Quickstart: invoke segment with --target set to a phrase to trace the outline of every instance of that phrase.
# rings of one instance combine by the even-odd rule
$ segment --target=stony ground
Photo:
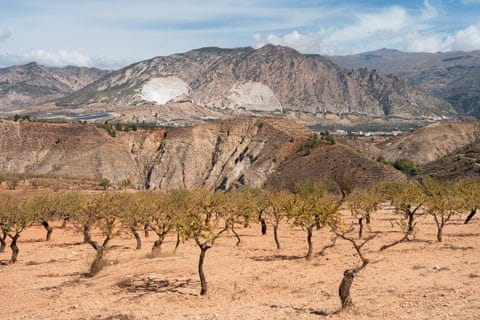
[[[222,237],[207,254],[205,269],[209,287],[208,296],[200,296],[197,265],[199,251],[193,242],[184,243],[173,255],[174,237],[168,238],[161,257],[149,259],[148,254],[154,238],[153,234],[144,240],[144,249],[134,250],[134,240],[127,232],[113,240],[106,267],[94,279],[83,276],[94,256],[94,250],[81,242],[82,236],[71,226],[61,230],[57,224],[50,242],[43,242],[44,231],[40,226],[31,227],[21,236],[19,261],[14,265],[6,265],[11,251],[0,253],[0,319],[263,319],[480,319],[480,217],[475,217],[470,225],[463,225],[460,218],[447,225],[443,243],[435,242],[435,227],[432,217],[419,218],[417,240],[379,252],[380,247],[401,237],[398,226],[392,222],[396,216],[390,211],[377,212],[372,224],[372,232],[378,233],[377,237],[366,245],[365,254],[372,262],[356,277],[351,290],[355,307],[348,311],[338,312],[340,303],[337,292],[344,270],[353,267],[359,262],[349,242],[339,239],[334,247],[308,261],[301,257],[306,252],[305,232],[283,226],[279,236],[283,249],[275,250],[270,230],[267,236],[261,236],[257,225],[240,230],[243,243],[237,248],[232,234]],[[331,241],[332,233],[323,229],[313,234],[316,253]]]

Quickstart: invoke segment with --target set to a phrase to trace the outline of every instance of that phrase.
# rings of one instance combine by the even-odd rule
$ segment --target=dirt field
[[[94,250],[81,242],[82,237],[71,225],[65,229],[55,228],[51,242],[43,242],[44,232],[40,226],[32,227],[22,234],[19,244],[20,251],[19,260],[14,266],[5,264],[10,256],[9,247],[0,257],[0,318],[7,319],[284,319],[480,319],[480,217],[475,217],[469,225],[463,225],[461,217],[446,226],[443,243],[435,242],[435,227],[432,217],[419,218],[417,241],[400,244],[380,253],[379,247],[402,237],[397,226],[390,223],[395,217],[391,212],[383,211],[377,213],[372,222],[372,232],[379,232],[378,237],[366,245],[365,254],[372,262],[355,278],[351,292],[355,307],[346,312],[334,313],[341,307],[337,292],[344,270],[360,263],[350,243],[339,239],[335,247],[327,250],[323,256],[317,255],[309,262],[302,258],[306,250],[306,232],[283,225],[280,235],[282,250],[275,250],[270,228],[267,236],[261,236],[259,226],[240,230],[243,242],[238,248],[232,234],[222,237],[207,253],[205,269],[209,288],[208,296],[201,296],[197,270],[199,250],[192,241],[181,245],[176,254],[171,254],[175,243],[172,235],[164,245],[162,258],[147,258],[155,234],[146,239],[142,250],[134,250],[135,240],[126,233],[114,239],[108,255],[108,265],[94,278],[82,277],[94,256]],[[314,233],[315,253],[330,242],[331,233],[323,229]]]

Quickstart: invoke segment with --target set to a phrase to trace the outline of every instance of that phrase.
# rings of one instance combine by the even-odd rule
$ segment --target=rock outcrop
[[[143,61],[114,72],[79,91],[57,102],[58,107],[81,108],[92,105],[103,106],[111,110],[127,106],[139,106],[155,103],[167,106],[172,103],[188,102],[205,109],[207,113],[214,110],[224,114],[251,114],[257,112],[299,119],[306,119],[310,122],[321,122],[329,114],[343,115],[347,114],[364,115],[370,117],[387,117],[411,119],[420,117],[437,118],[454,114],[454,111],[446,101],[432,97],[421,90],[412,87],[396,77],[365,69],[356,71],[347,70],[335,64],[326,58],[318,55],[305,55],[287,47],[268,45],[256,50],[249,48],[227,49],[207,48]],[[185,107],[185,115],[190,111]]]
[[[100,179],[105,177],[115,183],[129,178],[135,186],[158,189],[206,186],[213,189],[221,188],[228,189],[244,184],[261,185],[284,158],[294,153],[307,138],[310,131],[303,126],[291,121],[279,119],[243,118],[208,123],[195,127],[117,132],[115,137],[111,137],[106,130],[90,125],[66,124],[52,124],[33,122],[20,122],[0,121],[1,138],[0,143],[0,172],[5,173],[49,174]]]

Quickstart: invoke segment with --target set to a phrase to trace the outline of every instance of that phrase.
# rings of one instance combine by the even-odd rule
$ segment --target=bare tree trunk
[[[66,228],[67,224],[68,220],[69,222],[69,217],[64,217],[63,220],[61,227],[62,229]]]
[[[336,243],[337,237],[335,237],[333,238],[331,243],[324,246],[318,253],[318,255],[324,256],[322,255],[324,255],[326,250],[330,248],[333,248],[334,247]]]
[[[363,217],[361,217],[358,219],[359,227],[359,239],[363,238],[362,237],[363,231]]]
[[[205,295],[207,292],[207,284],[205,275],[203,270],[203,266],[205,258],[206,252],[210,247],[208,245],[204,244],[199,244],[201,252],[200,253],[198,268],[199,275],[201,284],[201,290],[200,295]]]
[[[50,226],[48,222],[48,221],[44,220],[46,221],[42,221],[42,225],[45,229],[47,231],[46,236],[46,241],[49,241],[51,239],[51,235],[53,231],[53,230]]]
[[[366,223],[369,227],[370,226],[371,218],[370,213],[367,213],[365,217],[366,221]]]
[[[96,250],[96,254],[95,258],[90,267],[90,269],[87,275],[87,277],[92,277],[94,276],[102,269],[103,265],[103,257],[105,252],[105,248],[102,246],[101,246]]]
[[[148,238],[149,236],[149,225],[147,222],[144,226],[144,234],[145,238]]]
[[[344,271],[344,276],[339,287],[339,295],[341,300],[342,308],[343,309],[347,308],[354,305],[353,304],[352,299],[350,293],[350,289],[352,285],[355,275],[355,274],[354,270],[348,269]]]
[[[273,226],[274,235],[274,239],[276,244],[276,248],[279,249],[280,249],[280,245],[278,237],[278,225],[276,222]]]
[[[464,224],[468,224],[471,219],[475,216],[477,210],[476,206],[474,209],[473,207],[470,213],[467,217],[464,223]]]
[[[312,233],[314,225],[312,225],[307,227],[307,239],[308,249],[307,253],[305,257],[308,260],[310,260],[312,255],[313,249],[312,237]]]
[[[408,219],[408,232],[407,230],[408,235],[412,235],[414,231],[414,210],[413,212],[409,210],[407,213]]]
[[[315,222],[316,230],[320,230],[321,226],[320,220],[320,216],[319,215],[315,215]]]
[[[5,230],[2,230],[2,235],[0,237],[0,252],[4,252],[6,247],[6,242],[7,234]]]
[[[236,246],[239,246],[241,242],[240,236],[239,235],[236,231],[234,227],[234,225],[232,222],[231,227],[232,231],[234,234],[237,240]]]
[[[263,217],[262,212],[261,212],[258,217],[261,224],[261,233],[262,235],[266,235],[267,231],[267,226],[266,221]]]
[[[87,224],[83,226],[83,231],[82,229],[84,237],[83,242],[86,243],[90,243],[91,239],[90,234],[90,226]]]
[[[442,228],[438,228],[437,233],[437,238],[438,242],[442,242],[442,230],[443,232]]]
[[[90,267],[89,271],[86,275],[86,277],[92,277],[96,275],[103,267],[103,258],[110,238],[108,235],[104,240],[102,245],[100,245],[94,241],[88,236],[88,243],[96,250],[96,254],[95,258]]]
[[[181,241],[180,236],[180,232],[177,228],[176,243],[174,249],[173,253],[174,251],[174,255],[175,254],[179,246]]]
[[[11,240],[12,240],[10,246],[12,253],[11,258],[9,262],[11,264],[15,263],[17,260],[18,255],[19,253],[19,249],[17,245],[17,241],[20,235],[21,234],[17,233],[14,236],[10,236]]]
[[[407,241],[409,241],[408,235],[410,234],[406,233],[401,239],[387,245],[383,245],[380,249],[380,251],[382,251],[389,248],[394,246],[400,243]]]
[[[439,219],[435,213],[434,216],[435,222],[437,226],[437,240],[438,242],[442,242],[443,230],[444,227],[446,223],[447,223],[451,216],[451,214],[446,216],[441,215],[441,216]]]
[[[159,240],[158,238],[154,243],[152,247],[151,255],[154,257],[158,257],[161,252],[161,247],[164,239],[163,238],[159,236]]]
[[[135,227],[131,227],[130,229],[136,240],[136,250],[140,250],[142,246],[142,243],[141,238]]]

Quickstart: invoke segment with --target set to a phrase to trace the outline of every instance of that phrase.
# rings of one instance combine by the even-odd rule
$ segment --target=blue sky
[[[49,66],[77,65],[116,68],[139,60],[207,46],[230,47],[250,46],[257,47],[270,43],[290,46],[302,52],[335,55],[351,54],[384,48],[390,48],[415,52],[429,52],[463,50],[480,50],[480,0],[371,1],[313,0],[222,0],[75,0],[0,0],[0,67],[36,61]]]

